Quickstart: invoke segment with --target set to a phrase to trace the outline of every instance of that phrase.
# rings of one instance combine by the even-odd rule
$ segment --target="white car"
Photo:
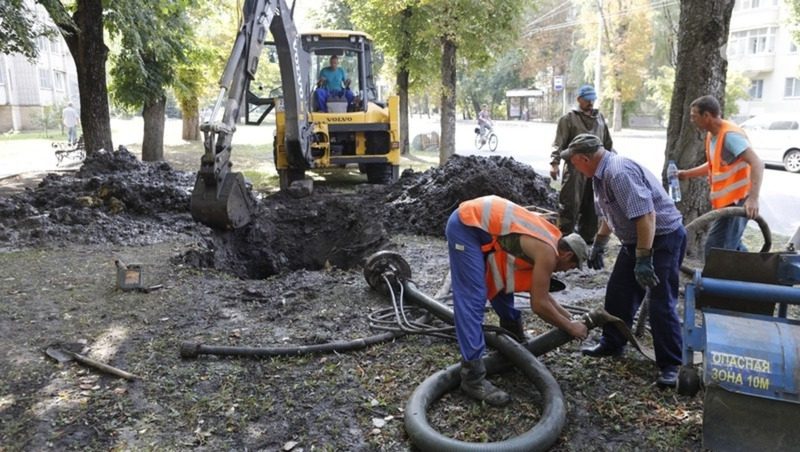
[[[778,165],[783,167],[788,171],[795,173],[800,172],[800,116],[794,117],[789,114],[785,115],[770,114],[755,116],[743,122],[740,126],[746,133],[755,152],[767,165]]]

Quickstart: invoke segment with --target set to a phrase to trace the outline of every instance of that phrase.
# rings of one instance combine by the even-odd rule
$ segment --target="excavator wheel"
[[[397,179],[396,172],[398,172],[399,167],[394,166],[389,163],[371,163],[366,165],[367,182],[374,184],[389,184],[393,182]]]

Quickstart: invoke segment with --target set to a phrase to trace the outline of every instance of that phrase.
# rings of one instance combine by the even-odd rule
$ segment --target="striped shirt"
[[[682,225],[682,216],[667,193],[654,174],[634,161],[611,152],[606,152],[601,161],[592,179],[595,196],[595,205],[598,216],[603,217],[624,245],[635,244],[637,240],[635,219],[654,211],[656,218],[656,236],[673,232]]]

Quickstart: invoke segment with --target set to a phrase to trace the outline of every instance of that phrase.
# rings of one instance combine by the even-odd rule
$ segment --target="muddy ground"
[[[297,199],[279,193],[259,200],[258,216],[248,228],[233,232],[216,232],[191,220],[188,200],[195,175],[172,170],[168,164],[144,164],[124,150],[91,157],[76,174],[48,175],[37,188],[0,198],[0,451],[35,450],[313,450],[414,451],[403,429],[403,406],[414,388],[431,374],[459,360],[455,343],[435,336],[406,336],[356,352],[256,359],[201,356],[195,360],[179,358],[180,343],[189,340],[211,345],[268,346],[312,345],[373,335],[368,314],[389,307],[388,298],[368,288],[361,271],[365,256],[382,249],[396,250],[410,263],[416,284],[429,294],[437,293],[448,270],[443,232],[446,218],[461,200],[491,193],[547,210],[555,209],[556,197],[547,180],[512,159],[456,157],[442,168],[415,173],[408,171],[392,186],[315,187],[314,196]],[[621,358],[596,361],[581,356],[575,341],[541,358],[562,387],[568,408],[567,424],[554,450],[700,450],[702,415],[700,398],[686,399],[654,387],[655,367],[630,350]],[[515,404],[501,409],[474,404],[456,390],[434,405],[428,417],[443,434],[469,441],[504,440],[532,428],[540,415],[539,394],[517,371],[492,378],[513,395]],[[607,271],[583,270],[562,275],[569,288],[556,296],[562,303],[586,307],[601,305]],[[43,353],[56,343],[136,374],[142,379],[128,382],[73,363],[58,364]],[[162,285],[149,293],[117,290],[115,260],[141,264],[144,286]],[[550,328],[527,311],[526,326],[533,336]]]

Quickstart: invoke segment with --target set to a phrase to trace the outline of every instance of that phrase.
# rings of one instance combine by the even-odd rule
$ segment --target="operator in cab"
[[[346,76],[344,69],[339,66],[339,60],[337,55],[330,56],[329,65],[321,69],[318,78],[318,86],[314,93],[317,103],[318,111],[323,112],[328,112],[328,101],[337,98],[342,98],[346,99],[349,112],[353,104],[354,96],[350,88],[350,81]]]

